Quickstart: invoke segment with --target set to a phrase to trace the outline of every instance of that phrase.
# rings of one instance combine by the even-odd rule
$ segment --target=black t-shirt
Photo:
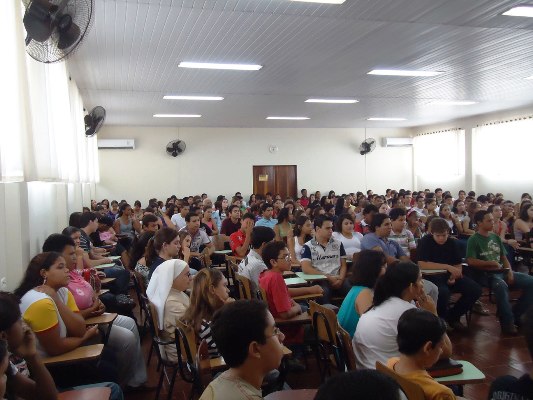
[[[503,376],[498,378],[492,383],[489,394],[489,400],[533,400],[533,381],[527,373],[518,379],[512,376]]]
[[[149,267],[150,273],[149,271],[148,279],[151,279],[151,277],[156,268],[165,261],[165,260],[158,256],[157,256]]]
[[[241,228],[241,224],[240,220],[236,223],[232,222],[231,218],[227,218],[222,222],[221,229],[221,234],[224,234],[228,236],[237,231]]]
[[[426,235],[418,241],[417,248],[417,257],[418,261],[422,261],[440,263],[450,265],[456,265],[461,264],[462,258],[455,239],[449,237],[445,243],[441,245],[436,242],[431,235]]]

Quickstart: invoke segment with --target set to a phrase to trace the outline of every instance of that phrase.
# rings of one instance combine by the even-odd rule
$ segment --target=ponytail
[[[411,285],[417,282],[419,275],[419,267],[415,264],[411,262],[399,262],[388,267],[384,275],[378,279],[374,290],[373,307],[376,307],[383,303],[391,297],[396,297],[401,298],[402,292]]]

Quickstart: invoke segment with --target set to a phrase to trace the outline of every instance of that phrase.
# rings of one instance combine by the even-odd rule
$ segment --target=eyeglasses
[[[278,337],[282,334],[282,332],[278,327],[274,327],[273,332],[273,334],[269,336],[265,336],[268,338],[279,336]]]
[[[279,259],[283,259],[287,261],[289,261],[291,259],[291,255],[289,254],[285,255],[287,256],[281,257],[276,258]]]

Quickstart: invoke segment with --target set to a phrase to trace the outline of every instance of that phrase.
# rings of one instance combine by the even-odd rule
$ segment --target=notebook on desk
[[[435,364],[431,367],[427,369],[427,371],[431,377],[435,378],[455,375],[459,374],[463,372],[463,365],[460,363],[452,359],[441,359]]]

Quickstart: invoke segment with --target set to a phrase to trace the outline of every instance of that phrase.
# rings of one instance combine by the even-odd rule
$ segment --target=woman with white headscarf
[[[183,292],[189,288],[192,279],[188,265],[182,260],[176,259],[172,259],[164,262],[157,267],[153,273],[146,292],[149,299],[154,305],[157,311],[159,323],[158,329],[163,330],[168,333],[170,337],[174,338],[175,334],[176,321],[180,319],[184,314],[190,303],[189,297]],[[175,344],[165,346],[165,352],[168,359],[177,362],[177,353]]]

